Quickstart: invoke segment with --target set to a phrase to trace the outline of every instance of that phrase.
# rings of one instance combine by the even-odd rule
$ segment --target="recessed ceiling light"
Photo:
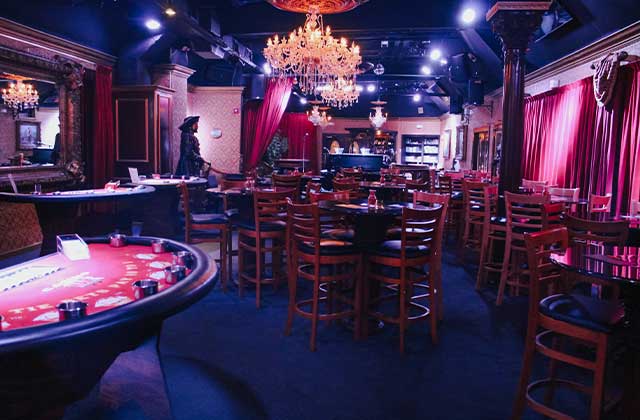
[[[270,75],[272,72],[272,70],[269,64],[270,63],[264,63],[262,67],[264,72],[266,75]]]
[[[307,99],[303,97],[300,98],[300,103],[304,105],[305,104],[307,104]]]
[[[161,28],[161,26],[160,22],[154,19],[148,19],[145,21],[145,25],[147,29],[152,30],[157,30]]]
[[[476,11],[472,8],[468,7],[469,8],[465,8],[460,16],[461,21],[466,24],[470,24],[474,22],[476,19],[477,15]]]
[[[175,9],[171,8],[172,7],[167,7],[164,12],[166,15],[172,17],[176,15],[176,13]]]
[[[431,75],[432,73],[432,71],[430,67],[425,65],[421,67],[421,72],[426,75]]]
[[[358,84],[357,86],[356,84],[356,91],[361,92],[365,89],[364,88],[363,86]]]
[[[414,102],[418,102],[421,101],[422,98],[420,94],[418,93],[417,93],[413,95],[413,100]]]
[[[369,84],[368,86],[367,84],[367,91],[370,92],[375,92],[376,88],[377,87],[373,84]]]
[[[431,51],[429,55],[431,60],[435,61],[440,59],[442,57],[442,53],[440,49],[434,48],[436,49],[431,50]]]

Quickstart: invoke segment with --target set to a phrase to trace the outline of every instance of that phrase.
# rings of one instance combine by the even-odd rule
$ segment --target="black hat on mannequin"
[[[193,125],[199,121],[200,116],[189,116],[184,119],[183,123],[179,126],[179,130],[181,131],[185,131],[190,130]]]

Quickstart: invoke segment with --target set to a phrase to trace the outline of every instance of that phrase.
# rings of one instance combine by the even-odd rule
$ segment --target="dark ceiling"
[[[140,83],[144,67],[157,62],[171,61],[189,65],[198,71],[189,82],[204,85],[225,85],[247,83],[251,74],[261,73],[263,59],[261,52],[267,38],[275,33],[285,34],[304,23],[304,15],[280,11],[261,0],[125,0],[3,0],[0,4],[0,16],[14,20],[117,55],[119,59],[117,79],[119,83]],[[334,34],[354,41],[361,46],[363,60],[371,66],[380,63],[386,68],[383,76],[377,76],[370,70],[359,76],[362,85],[375,84],[376,92],[362,91],[360,103],[346,110],[334,111],[334,115],[363,116],[368,114],[371,100],[380,98],[389,102],[386,109],[395,116],[440,115],[448,110],[448,96],[467,95],[466,83],[453,83],[449,76],[449,66],[455,56],[471,54],[475,60],[471,68],[473,75],[484,82],[485,92],[501,86],[502,70],[500,46],[483,17],[493,1],[487,0],[370,0],[351,12],[324,16],[325,25],[331,26]],[[533,43],[527,57],[528,70],[536,69],[640,19],[639,0],[558,0],[573,19],[541,40]],[[471,27],[463,27],[458,19],[459,13],[469,5],[478,10],[479,18]],[[431,62],[428,55],[434,47],[442,50],[449,64]],[[154,32],[144,28],[144,21],[152,16],[163,23],[162,29]],[[161,11],[169,2],[179,13],[174,19],[165,17]],[[229,50],[233,43],[244,45],[251,53]],[[423,65],[429,65],[434,72],[428,76],[420,73]],[[295,96],[290,105],[294,109],[304,109]],[[421,93],[420,102],[414,102],[412,98],[415,92]]]

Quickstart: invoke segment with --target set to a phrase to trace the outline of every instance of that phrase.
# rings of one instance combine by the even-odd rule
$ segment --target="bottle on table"
[[[369,191],[369,195],[367,200],[368,204],[368,207],[376,207],[377,202],[377,198],[375,194],[375,190],[371,189]]]

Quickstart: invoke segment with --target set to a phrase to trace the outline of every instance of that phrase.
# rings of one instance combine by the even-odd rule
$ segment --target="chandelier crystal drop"
[[[31,109],[38,109],[39,94],[32,84],[26,84],[21,80],[16,80],[15,84],[10,82],[7,88],[2,89],[2,98],[5,106],[10,109],[15,119],[18,116],[20,112]]]
[[[268,39],[266,48],[264,48],[263,53],[275,76],[286,77],[292,77],[303,93],[308,94],[314,94],[319,86],[337,86],[347,80],[355,85],[358,66],[362,61],[359,47],[353,43],[350,46],[345,38],[336,39],[332,36],[330,27],[324,27],[322,18],[316,6],[310,8],[304,26],[292,31],[288,37],[279,38],[278,35]]]
[[[381,128],[385,124],[387,120],[388,114],[383,115],[382,110],[383,110],[383,106],[387,102],[379,101],[373,101],[372,104],[374,105],[373,110],[375,110],[375,114],[370,113],[369,119],[373,127],[377,129]]]

